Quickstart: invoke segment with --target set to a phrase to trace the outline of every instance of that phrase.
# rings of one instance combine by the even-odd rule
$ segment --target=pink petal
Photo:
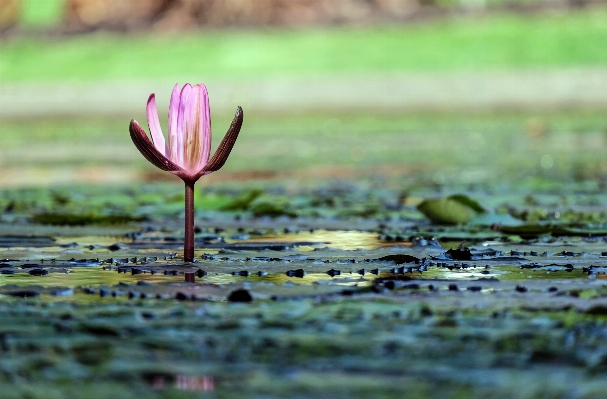
[[[180,95],[177,122],[177,131],[175,135],[176,143],[174,157],[172,152],[171,159],[172,160],[186,170],[185,158],[187,149],[185,137],[187,128],[186,124],[188,108],[188,103],[192,87],[189,83],[183,86]]]
[[[192,89],[186,106],[185,117],[185,129],[184,133],[185,147],[185,151],[184,168],[194,174],[200,171],[204,166],[208,160],[210,152],[211,131],[210,128],[210,111],[209,106],[208,93],[204,85],[195,85]]]
[[[162,154],[166,156],[167,152],[167,148],[160,124],[155,99],[155,94],[151,94],[148,99],[146,110],[147,112],[147,116],[148,124],[152,138],[152,140],[157,150]]]
[[[210,105],[208,93],[206,86],[203,84],[200,85],[202,92],[202,100],[200,104],[200,112],[202,117],[201,126],[202,141],[203,143],[202,150],[202,154],[201,161],[196,170],[199,171],[208,161],[210,156],[211,144],[212,133],[211,124]]]
[[[178,115],[180,99],[180,93],[179,86],[180,85],[176,84],[173,89],[170,101],[168,117],[168,134],[169,146],[168,144],[169,151],[166,153],[169,154],[170,159],[176,159],[177,149],[177,145],[179,132],[178,127]]]

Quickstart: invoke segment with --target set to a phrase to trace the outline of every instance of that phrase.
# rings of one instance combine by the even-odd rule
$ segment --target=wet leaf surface
[[[9,397],[79,397],[85,390],[90,397],[198,397],[202,394],[223,397],[395,397],[406,393],[414,397],[459,398],[603,397],[607,367],[607,256],[605,196],[599,186],[564,186],[560,190],[535,188],[532,198],[519,187],[467,187],[466,200],[454,200],[477,216],[453,226],[434,223],[415,207],[426,198],[454,198],[450,192],[466,192],[460,187],[408,187],[409,202],[402,200],[403,186],[345,183],[293,188],[277,183],[248,187],[216,186],[196,193],[196,262],[182,262],[182,198],[174,194],[173,186],[160,184],[138,192],[125,188],[74,188],[2,192],[0,203],[0,305],[0,384]],[[79,225],[59,221],[47,225],[31,215],[99,215]],[[259,212],[259,204],[271,204],[289,213]],[[135,215],[132,219],[106,224],[108,215]]]

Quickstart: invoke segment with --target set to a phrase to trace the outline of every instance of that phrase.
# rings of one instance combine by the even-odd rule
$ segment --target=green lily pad
[[[472,209],[476,212],[481,214],[487,212],[486,210],[479,202],[472,198],[468,196],[461,194],[457,194],[449,197],[448,198],[448,199],[456,201],[462,204],[467,206]]]
[[[433,222],[441,224],[462,224],[468,222],[478,214],[487,212],[476,200],[464,195],[453,195],[453,196],[442,198],[427,199],[418,205],[417,209]]]

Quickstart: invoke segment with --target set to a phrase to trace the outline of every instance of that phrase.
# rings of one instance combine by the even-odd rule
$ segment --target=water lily
[[[151,136],[151,141],[145,131],[135,120],[131,120],[129,128],[132,141],[144,157],[159,169],[170,172],[183,180],[185,184],[185,227],[184,260],[190,263],[194,258],[194,185],[199,178],[218,170],[224,165],[235,143],[243,123],[243,110],[238,107],[234,118],[225,136],[213,156],[210,158],[211,140],[211,125],[209,99],[206,87],[202,84],[191,85],[187,84],[180,89],[176,83],[171,96],[168,117],[168,140],[165,140],[159,121],[154,93],[149,96],[147,104],[147,118]]]

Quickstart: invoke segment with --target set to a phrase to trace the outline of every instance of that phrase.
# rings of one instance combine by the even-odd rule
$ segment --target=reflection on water
[[[161,390],[172,387],[179,390],[208,392],[215,390],[215,384],[213,376],[200,376],[178,375],[173,378],[162,375],[156,375],[151,378],[151,384],[153,389],[157,390]]]
[[[347,250],[364,249],[371,250],[383,246],[383,243],[379,241],[377,232],[351,231],[340,230],[332,231],[319,229],[321,230],[305,231],[294,234],[268,235],[261,239],[251,240],[247,242],[263,242],[270,241],[281,242],[306,241],[324,243],[329,247],[339,249]],[[299,250],[311,250],[315,247],[298,247]],[[399,243],[402,245],[408,245],[405,243]]]
[[[76,242],[79,246],[83,246],[106,247],[112,245],[118,242],[127,243],[131,243],[132,239],[127,237],[123,235],[124,236],[64,236],[56,237],[56,244],[60,246],[62,245],[66,246]]]
[[[179,283],[184,282],[184,275],[171,276],[160,273],[154,274],[143,274],[133,275],[126,273],[118,273],[115,271],[105,271],[100,267],[75,267],[70,269],[70,273],[50,273],[44,276],[32,276],[26,273],[21,273],[6,275],[0,273],[0,286],[11,284],[22,286],[33,285],[45,287],[56,287],[54,286],[68,287],[110,285],[115,285],[120,283],[135,284],[140,281],[144,281],[150,283]]]

